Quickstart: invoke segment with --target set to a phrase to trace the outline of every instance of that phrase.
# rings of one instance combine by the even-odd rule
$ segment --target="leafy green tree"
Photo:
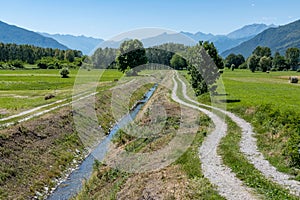
[[[63,78],[68,78],[69,77],[69,73],[70,73],[68,68],[65,67],[60,70],[60,74],[62,77]]]
[[[177,70],[182,70],[180,69],[186,68],[187,64],[185,59],[181,56],[177,54],[174,54],[171,59],[170,62],[171,67]]]
[[[217,69],[223,69],[223,59],[219,56],[217,51],[213,44],[208,42],[200,42],[195,46],[191,47],[187,49],[186,55],[189,66],[188,69],[191,76],[191,84],[195,91],[197,96],[210,91],[214,93],[216,89],[215,84],[220,75]]]
[[[204,42],[202,41],[199,42],[200,46],[201,46],[205,49],[208,54],[213,60],[218,69],[223,69],[224,67],[223,59],[222,58],[218,53],[217,49],[216,48],[212,42],[210,43],[207,41]]]
[[[284,56],[281,56],[279,52],[276,52],[272,61],[273,68],[277,69],[277,70],[281,71],[285,69],[286,69],[287,66],[286,61]]]
[[[270,57],[271,55],[271,49],[268,47],[263,47],[259,46],[251,53],[257,55],[259,57],[264,57],[262,56]]]
[[[248,68],[253,72],[255,72],[258,67],[260,59],[257,55],[254,54],[252,55],[248,58],[248,63],[247,61],[248,65]]]
[[[141,41],[140,41],[136,39],[132,40],[125,41],[121,44],[117,53],[116,64],[117,62],[118,69],[124,73],[127,69],[132,69],[136,74],[138,71],[136,67],[147,63],[147,59],[145,50]]]
[[[241,54],[237,55],[232,53],[233,54],[228,55],[225,59],[225,68],[226,66],[229,70],[233,64],[235,67],[236,68],[237,68],[242,64],[245,62],[245,58]]]
[[[207,84],[204,79],[199,70],[194,66],[189,66],[189,70],[188,74],[189,73],[191,77],[190,83],[191,81],[191,85],[194,89],[196,97],[197,96],[208,92],[208,88]]]
[[[292,70],[296,70],[296,69],[298,66],[299,61],[300,51],[298,48],[288,48],[286,51],[286,58],[287,64]]]
[[[259,62],[259,66],[262,71],[262,72],[266,72],[267,71],[271,68],[272,62],[271,58],[266,56],[264,56],[260,58]]]
[[[68,62],[73,62],[75,58],[75,56],[74,51],[70,50],[66,50],[65,55],[65,60],[70,61]]]

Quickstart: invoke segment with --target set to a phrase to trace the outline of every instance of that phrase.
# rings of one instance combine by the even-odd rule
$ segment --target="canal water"
[[[83,185],[84,180],[88,180],[91,176],[93,169],[93,164],[96,159],[102,161],[108,149],[108,145],[113,136],[117,133],[118,130],[128,124],[134,120],[138,113],[144,105],[151,97],[157,87],[156,83],[144,96],[144,98],[138,102],[134,108],[126,115],[122,117],[118,123],[114,125],[109,134],[82,162],[77,169],[76,169],[69,175],[67,179],[60,184],[58,186],[47,198],[47,200],[67,200],[76,195],[81,189]],[[93,157],[96,156],[97,158]]]

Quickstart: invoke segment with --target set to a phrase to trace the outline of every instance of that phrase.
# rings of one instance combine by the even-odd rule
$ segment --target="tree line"
[[[83,56],[81,51],[75,50],[64,50],[48,48],[37,47],[32,45],[26,45],[8,44],[0,43],[0,66],[4,65],[4,63],[8,63],[8,64],[21,69],[24,63],[31,64],[40,64],[41,68],[47,68],[49,63],[54,62],[58,65],[61,63],[71,63],[77,60]]]
[[[231,54],[226,57],[224,61],[225,66],[233,70],[236,68],[245,69],[249,68],[252,72],[259,71],[265,72],[270,71],[278,71],[295,70],[293,71],[299,70],[300,52],[298,48],[293,47],[286,50],[285,55],[281,55],[278,51],[272,56],[271,48],[267,47],[257,46],[254,50],[250,56],[245,60],[244,56],[240,55]]]
[[[119,70],[128,75],[137,75],[140,69],[137,67],[148,63],[151,69],[158,69],[161,65],[168,66],[177,70],[186,69],[191,76],[191,84],[195,91],[196,95],[200,95],[209,91],[215,92],[216,87],[214,85],[220,74],[218,69],[223,69],[224,66],[223,61],[213,43],[205,42],[200,42],[194,46],[186,46],[182,44],[170,43],[155,46],[148,48],[144,48],[142,42],[136,39],[134,40],[128,40],[121,43],[119,49],[103,48],[97,49],[88,62],[95,68],[114,68]]]

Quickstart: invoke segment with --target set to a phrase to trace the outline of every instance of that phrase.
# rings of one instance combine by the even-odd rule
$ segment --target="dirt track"
[[[252,163],[263,175],[287,189],[294,195],[300,196],[300,181],[291,180],[291,176],[280,172],[265,159],[262,153],[258,151],[256,140],[254,136],[255,134],[251,125],[243,119],[230,112],[214,107],[203,104],[193,100],[187,96],[186,91],[186,86],[184,82],[177,76],[177,80],[178,79],[182,85],[183,95],[185,99],[194,104],[204,107],[217,110],[225,114],[233,120],[242,130],[242,136],[240,144],[240,148],[242,153],[246,156],[250,163]]]

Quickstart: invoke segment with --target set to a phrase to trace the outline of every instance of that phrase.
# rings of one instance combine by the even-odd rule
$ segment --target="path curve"
[[[251,189],[245,186],[242,181],[235,177],[235,174],[231,172],[231,169],[224,165],[222,161],[221,156],[217,155],[217,147],[220,141],[226,134],[227,128],[227,124],[218,116],[211,112],[207,110],[191,104],[185,102],[178,98],[176,92],[178,88],[177,83],[173,75],[174,87],[172,93],[172,99],[177,102],[181,104],[198,110],[210,117],[215,125],[214,131],[207,136],[202,145],[199,149],[202,169],[204,176],[209,179],[211,183],[217,186],[218,193],[228,199],[234,199],[238,200],[243,199],[248,200],[257,198],[251,193]]]
[[[265,159],[263,155],[258,149],[256,141],[255,134],[252,127],[250,123],[247,122],[243,119],[228,111],[223,110],[212,106],[205,105],[191,99],[186,93],[186,84],[179,78],[176,73],[176,78],[180,81],[182,85],[183,95],[185,99],[193,103],[198,105],[216,110],[221,112],[227,115],[233,121],[242,129],[242,137],[240,143],[240,151],[244,154],[251,164],[253,164],[255,168],[259,170],[263,175],[285,188],[289,190],[294,195],[300,196],[300,181],[292,180],[290,175],[280,172]]]

